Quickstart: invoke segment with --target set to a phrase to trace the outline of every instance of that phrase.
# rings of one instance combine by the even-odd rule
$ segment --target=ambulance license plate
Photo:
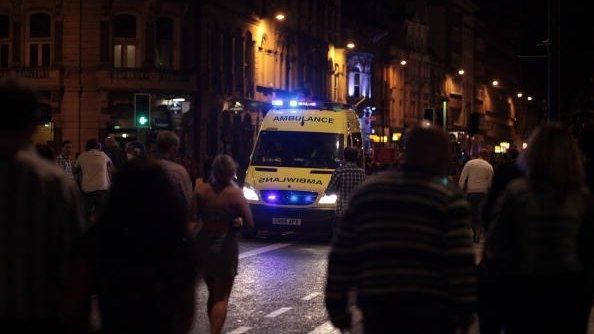
[[[293,218],[272,218],[272,224],[275,225],[283,225],[296,226],[300,226],[301,224],[301,219]]]

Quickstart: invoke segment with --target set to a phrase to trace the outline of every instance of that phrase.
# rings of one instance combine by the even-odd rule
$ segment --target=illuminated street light
[[[492,83],[493,86],[496,87],[500,84],[499,83],[497,80],[493,80]]]
[[[401,60],[400,65],[402,66],[406,66],[407,65],[407,61],[405,60]]]
[[[527,99],[528,101],[532,101],[533,98],[530,96],[528,96]]]
[[[459,75],[464,75],[465,73],[466,72],[462,69],[461,68],[458,72]]]
[[[285,15],[282,13],[278,13],[275,17],[276,20],[279,21],[284,21],[285,19]]]
[[[517,96],[518,98],[522,98],[523,97],[523,93],[519,92],[518,91]]]
[[[356,45],[355,44],[354,42],[348,42],[346,45],[346,47],[350,49],[354,49]]]

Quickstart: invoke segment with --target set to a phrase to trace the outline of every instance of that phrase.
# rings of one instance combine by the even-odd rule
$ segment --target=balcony
[[[97,73],[98,83],[100,87],[105,89],[128,90],[132,89],[139,90],[143,90],[172,91],[176,90],[191,91],[196,89],[196,76],[192,73],[168,70],[130,68],[114,68],[110,69],[100,69]]]
[[[60,78],[61,74],[60,70],[58,68],[48,67],[14,67],[10,68],[0,68],[0,79],[5,79],[12,78],[20,81],[36,89],[59,89],[61,80]]]

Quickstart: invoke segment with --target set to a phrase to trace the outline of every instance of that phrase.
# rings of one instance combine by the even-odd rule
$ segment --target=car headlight
[[[335,204],[337,200],[337,195],[333,194],[329,194],[329,195],[326,194],[322,196],[319,201],[319,204]]]
[[[247,185],[243,187],[243,194],[245,199],[248,200],[254,201],[258,201],[259,199],[257,192],[251,187]]]

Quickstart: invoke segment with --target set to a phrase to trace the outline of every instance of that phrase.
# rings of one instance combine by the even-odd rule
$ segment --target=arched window
[[[136,67],[136,53],[137,33],[136,18],[134,15],[126,14],[120,14],[115,16],[113,24],[113,54],[114,62],[113,64],[115,68],[125,67],[128,68],[132,68]]]
[[[28,29],[28,39],[29,43],[28,54],[28,65],[32,67],[43,66],[49,66],[51,62],[51,37],[52,33],[51,24],[51,16],[46,13],[34,13],[29,16]]]
[[[0,68],[4,68],[8,67],[9,62],[10,30],[10,20],[8,15],[0,14]]]
[[[155,33],[156,37],[156,51],[157,55],[156,62],[156,66],[160,68],[172,68],[173,66],[174,33],[174,23],[172,19],[167,17],[159,17],[156,22],[156,29]]]

